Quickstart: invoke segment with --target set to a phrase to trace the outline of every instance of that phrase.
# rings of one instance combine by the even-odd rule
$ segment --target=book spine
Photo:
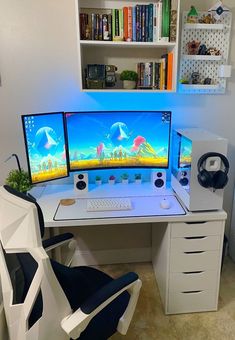
[[[171,0],[170,18],[170,36],[169,38],[170,42],[176,42],[177,32],[177,9],[178,1],[176,0]]]
[[[108,14],[108,28],[109,40],[112,40],[112,14]]]
[[[103,38],[103,27],[102,14],[97,15],[98,17],[98,40],[102,40]]]
[[[137,42],[141,41],[140,38],[141,26],[140,21],[141,9],[140,5],[136,5],[136,41],[139,41]]]
[[[132,40],[135,41],[136,41],[136,6],[133,6],[132,9]]]
[[[102,39],[105,41],[110,40],[109,36],[108,23],[108,16],[107,14],[103,14],[102,17]]]
[[[91,16],[91,36],[92,40],[95,40],[96,22],[96,17],[95,13],[92,13]]]
[[[155,4],[157,3],[153,4],[153,41],[156,42],[157,40],[157,4]]]
[[[157,9],[156,13],[157,17],[156,16],[157,20],[157,40],[158,42],[161,41],[162,35],[162,3],[160,0],[157,4]]]
[[[169,52],[171,53],[168,53],[168,60],[167,77],[167,90],[172,90],[173,88],[173,67],[174,57],[173,52]]]
[[[123,40],[123,9],[119,9],[118,11],[119,23],[119,40]]]
[[[128,9],[128,34],[127,41],[132,41],[132,7],[129,6]]]
[[[146,15],[145,10],[146,6],[145,5],[141,5],[141,9],[142,7],[141,12],[141,41],[144,42],[145,40],[145,13]]]
[[[124,34],[123,32],[124,36],[123,37],[126,42],[128,38],[128,7],[123,7],[123,28]]]
[[[162,15],[162,40],[166,41],[167,42],[169,41],[169,37],[170,21],[170,0],[163,0]]]
[[[116,39],[115,38],[116,21],[115,15],[116,13],[115,9],[112,9],[112,40]]]
[[[145,42],[149,41],[149,5],[145,5],[145,35],[144,40]]]
[[[153,41],[153,4],[150,4],[148,5],[149,9],[149,17],[148,32],[148,41],[151,42]]]

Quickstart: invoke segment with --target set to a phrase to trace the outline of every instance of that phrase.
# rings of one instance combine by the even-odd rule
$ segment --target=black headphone
[[[207,188],[221,189],[225,187],[228,181],[228,177],[227,175],[229,171],[229,162],[227,158],[222,154],[215,152],[210,152],[201,156],[197,163],[198,171],[198,176],[197,176],[199,184],[204,187]],[[224,170],[212,171],[207,171],[204,167],[204,162],[210,157],[219,157],[221,160],[224,166]]]

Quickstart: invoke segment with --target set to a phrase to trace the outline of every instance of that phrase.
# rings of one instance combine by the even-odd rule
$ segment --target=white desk
[[[60,199],[77,197],[71,185],[59,186],[50,185],[43,190],[38,201],[43,211],[46,227],[54,227],[77,226],[132,223],[152,223],[152,262],[161,296],[166,314],[217,310],[220,276],[220,271],[225,220],[227,216],[224,211],[191,213],[186,211],[184,215],[155,216],[149,213],[153,202],[158,202],[159,196],[173,195],[171,190],[157,193],[152,190],[150,184],[146,183],[141,185],[133,184],[126,185],[120,184],[113,186],[107,184],[100,187],[91,186],[90,190],[83,199],[94,197],[113,197],[126,196],[130,197],[136,202],[145,200],[145,204],[135,205],[137,211],[141,206],[141,212],[136,216],[136,211],[125,213],[116,212],[106,217],[96,213],[93,218],[84,215],[77,219],[73,219],[55,220],[55,213],[58,208]],[[166,222],[165,224],[157,222]]]

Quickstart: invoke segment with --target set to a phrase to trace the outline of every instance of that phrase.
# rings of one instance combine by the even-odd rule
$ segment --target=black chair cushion
[[[82,303],[98,290],[108,283],[113,280],[110,276],[94,268],[84,266],[71,268],[61,265],[55,261],[51,260],[52,267],[57,278],[70,304],[73,311],[79,308]],[[130,297],[128,293],[124,292],[93,318],[86,329],[82,333],[79,338],[79,340],[89,340],[93,339],[98,340],[105,340],[116,332],[118,321],[125,311]]]

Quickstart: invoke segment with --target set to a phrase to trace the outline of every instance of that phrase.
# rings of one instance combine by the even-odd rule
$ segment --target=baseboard
[[[133,248],[131,249],[115,249],[88,251],[82,251],[76,250],[72,263],[72,266],[85,265],[113,264],[118,263],[144,262],[151,262],[151,248]]]

